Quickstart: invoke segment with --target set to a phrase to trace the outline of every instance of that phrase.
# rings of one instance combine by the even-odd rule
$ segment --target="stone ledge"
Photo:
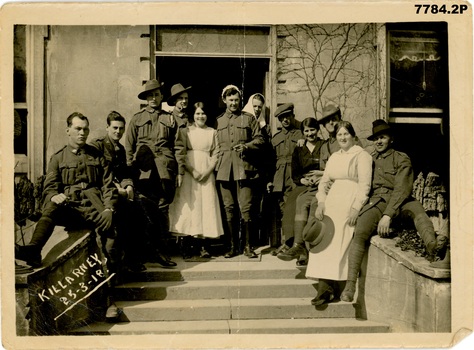
[[[371,244],[379,249],[389,256],[393,258],[401,264],[412,271],[425,276],[435,279],[451,279],[451,269],[446,269],[434,268],[429,266],[430,262],[423,257],[416,256],[412,250],[403,251],[398,247],[396,247],[396,241],[393,239],[385,239],[376,235],[371,238]]]
[[[37,278],[46,275],[69,259],[73,255],[78,251],[85,247],[94,236],[92,235],[90,230],[83,229],[66,232],[64,228],[58,225],[52,235],[42,250],[42,266],[33,270],[33,272],[15,275],[15,283],[17,286],[24,285],[28,285],[32,278],[38,279]]]

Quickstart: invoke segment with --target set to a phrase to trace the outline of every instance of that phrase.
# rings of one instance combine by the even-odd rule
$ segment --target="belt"
[[[75,184],[74,184],[65,189],[65,194],[68,196],[72,197],[71,200],[76,200],[80,199],[82,191],[88,188],[89,184],[85,182],[80,182]]]

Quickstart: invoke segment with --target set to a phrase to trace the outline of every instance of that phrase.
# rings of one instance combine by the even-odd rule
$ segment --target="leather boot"
[[[178,238],[179,250],[183,259],[188,259],[192,257],[193,256],[192,251],[192,243],[191,241],[193,238],[189,236],[181,236]]]
[[[450,269],[450,249],[447,249],[445,257],[442,260],[430,263],[430,266],[436,268],[446,269]]]
[[[347,302],[351,302],[353,301],[356,287],[356,281],[352,281],[348,280],[342,293],[340,299],[343,301]]]
[[[27,264],[33,268],[36,268],[41,266],[42,259],[41,254],[41,249],[36,246],[28,245],[23,246],[17,245],[15,245],[15,258],[26,262]]]
[[[292,247],[288,250],[286,252],[282,252],[277,255],[277,257],[281,260],[286,261],[290,261],[299,258],[301,254],[305,254],[305,248],[304,248],[302,243],[294,243],[293,247]]]
[[[53,221],[50,217],[43,216],[36,225],[33,235],[29,244],[31,246],[36,246],[41,250],[48,240],[54,231],[55,225]]]
[[[306,266],[308,263],[309,258],[308,253],[308,251],[304,245],[303,247],[303,251],[298,258],[296,264],[296,266]]]
[[[330,284],[329,284],[327,280],[321,279],[319,279],[317,290],[317,296],[313,299],[311,300],[311,304],[315,306],[317,306],[322,305],[322,304],[331,302],[334,298],[334,291]]]
[[[28,265],[34,268],[41,266],[42,259],[41,254],[42,249],[52,234],[54,229],[55,225],[52,219],[46,216],[45,216],[40,218],[40,219],[36,225],[32,238],[28,245],[22,246],[19,245],[15,247],[15,258],[25,261]]]
[[[413,219],[414,224],[417,231],[425,246],[426,253],[433,258],[436,253],[437,241],[435,232],[434,227],[432,222],[427,215],[423,212],[424,213],[419,214],[414,217],[410,215]]]
[[[243,225],[243,235],[245,238],[245,244],[244,255],[248,257],[249,258],[257,258],[258,256],[254,251],[252,248],[251,244],[250,235],[252,227],[252,225],[250,221],[248,222],[244,222]]]
[[[226,258],[231,258],[237,256],[239,253],[239,241],[238,230],[235,226],[233,221],[227,221],[227,226],[230,238],[230,250],[223,256]]]

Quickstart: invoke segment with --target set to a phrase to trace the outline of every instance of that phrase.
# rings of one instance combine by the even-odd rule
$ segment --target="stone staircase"
[[[157,264],[147,264],[147,271],[131,276],[131,279],[115,288],[117,304],[123,311],[119,323],[94,323],[70,332],[75,335],[109,334],[114,335],[161,334],[204,334],[218,333],[222,334],[343,333],[373,333],[390,332],[389,327],[385,324],[355,318],[355,304],[340,301],[319,307],[312,306],[310,301],[316,294],[317,282],[305,278],[303,269],[297,269],[294,262],[285,262],[267,254],[262,256],[261,261],[250,261],[244,255],[226,261],[198,262],[191,262],[176,258],[178,266],[174,268],[164,268]]]

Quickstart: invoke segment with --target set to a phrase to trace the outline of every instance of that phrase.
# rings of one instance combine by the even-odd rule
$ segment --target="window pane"
[[[15,25],[14,30],[14,97],[14,102],[26,102],[26,25]]]
[[[15,109],[14,112],[14,154],[23,154],[27,155],[27,109]]]
[[[434,32],[395,32],[391,32],[390,49],[390,101],[391,108],[443,108],[444,102],[446,98],[443,93],[445,86],[443,82],[445,74],[444,69],[446,62],[446,55],[442,50],[440,43]]]
[[[239,54],[265,54],[269,53],[269,41],[268,37],[269,31],[269,27],[212,27],[190,26],[160,26],[156,28],[156,51],[173,52],[206,53]]]

